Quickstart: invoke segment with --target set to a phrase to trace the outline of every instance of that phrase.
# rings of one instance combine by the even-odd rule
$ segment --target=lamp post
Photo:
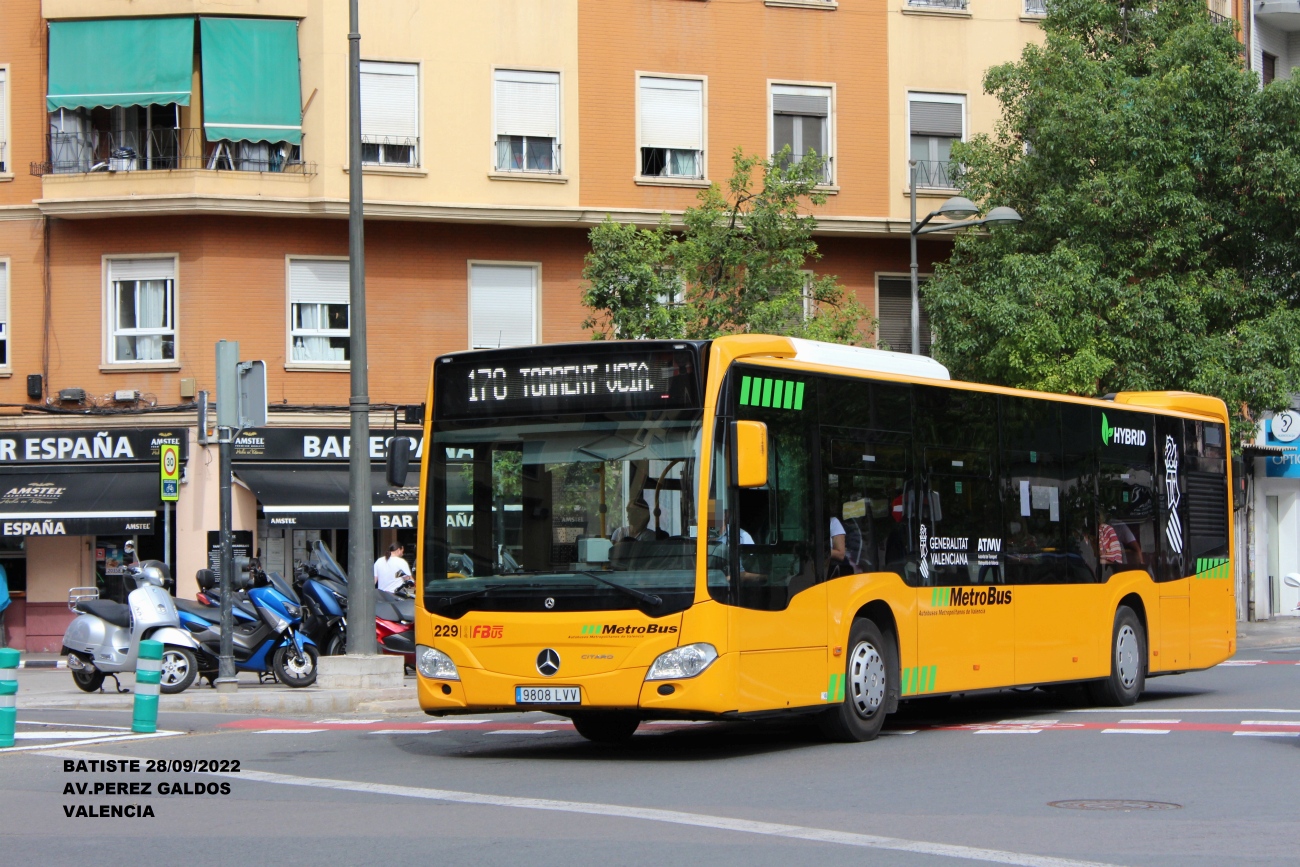
[[[984,218],[973,219],[979,212],[979,208],[968,198],[957,196],[949,198],[936,210],[917,223],[916,191],[918,160],[909,160],[910,172],[910,216],[911,354],[920,355],[920,332],[917,237],[924,234],[982,225],[1014,225],[1022,222],[1022,218],[1013,208],[1002,206],[992,208]],[[951,222],[928,225],[935,216],[942,216]]]

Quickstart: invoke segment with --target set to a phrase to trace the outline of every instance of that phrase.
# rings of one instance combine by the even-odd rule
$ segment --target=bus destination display
[[[477,359],[459,358],[437,365],[436,402],[439,417],[488,417],[505,414],[557,413],[599,411],[672,409],[698,406],[694,353],[687,349],[634,353],[587,352],[579,359],[532,351],[525,357],[504,357],[484,354]]]

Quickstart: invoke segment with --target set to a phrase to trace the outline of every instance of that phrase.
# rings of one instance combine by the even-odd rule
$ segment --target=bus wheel
[[[881,730],[886,714],[885,707],[894,675],[890,648],[876,624],[866,619],[854,620],[848,643],[849,649],[844,678],[844,699],[838,704],[820,713],[818,720],[823,735],[830,740],[840,742],[861,742],[875,739]]]
[[[573,713],[572,719],[575,729],[581,736],[593,742],[613,744],[625,742],[630,739],[639,725],[640,719],[636,712],[603,711]]]
[[[1119,606],[1115,616],[1112,641],[1111,672],[1107,678],[1089,683],[1089,694],[1094,703],[1106,706],[1129,706],[1135,704],[1144,689],[1147,652],[1146,637],[1140,621],[1135,612],[1127,606]]]

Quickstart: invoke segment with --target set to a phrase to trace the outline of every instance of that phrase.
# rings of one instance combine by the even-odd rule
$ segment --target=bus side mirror
[[[404,436],[389,438],[387,445],[386,470],[386,476],[388,484],[393,487],[404,487],[409,469],[411,449],[410,440]]]
[[[735,445],[736,484],[741,488],[754,488],[766,486],[768,479],[768,441],[766,425],[760,421],[733,421],[733,434]]]

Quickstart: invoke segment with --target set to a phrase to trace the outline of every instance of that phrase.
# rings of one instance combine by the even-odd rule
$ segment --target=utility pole
[[[917,210],[916,191],[918,161],[914,159],[909,161],[910,171],[909,193],[910,197],[910,287],[911,291],[910,322],[911,354],[920,355],[920,329],[917,241]]]
[[[218,677],[214,685],[219,692],[236,692],[238,687],[233,656],[233,617],[232,608],[235,589],[232,529],[232,491],[231,486],[233,435],[239,424],[238,375],[239,343],[224,340],[217,343],[216,349],[218,406],[217,415],[219,453],[220,570],[220,649]]]
[[[372,574],[373,548],[372,542],[373,526],[369,444],[369,412],[364,247],[360,75],[360,44],[358,0],[350,0],[349,65],[349,179],[350,371],[349,534],[348,571],[349,575],[347,649],[349,655],[375,655],[377,650],[374,628],[375,587]]]

